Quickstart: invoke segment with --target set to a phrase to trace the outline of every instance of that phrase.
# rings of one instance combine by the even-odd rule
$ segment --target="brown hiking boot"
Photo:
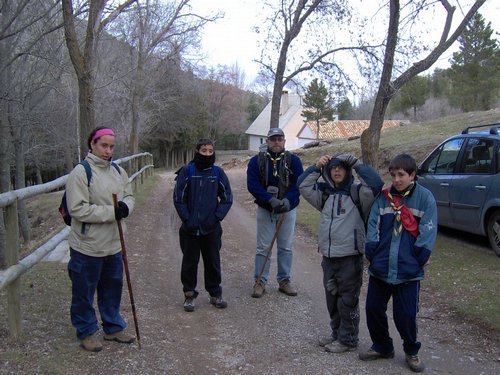
[[[381,359],[385,359],[394,358],[394,351],[393,351],[389,353],[380,353],[371,348],[368,351],[359,353],[359,359],[363,361],[368,361]]]
[[[423,362],[420,360],[418,355],[406,355],[406,362],[408,365],[411,371],[416,372],[422,372],[425,370],[425,366]]]
[[[255,298],[259,298],[262,297],[265,292],[265,285],[261,282],[256,282],[253,288],[253,293],[252,291],[251,297]]]
[[[129,344],[135,341],[135,337],[127,334],[122,331],[121,331],[110,334],[104,334],[104,339],[108,341],[116,341],[116,342]]]
[[[297,292],[292,286],[289,280],[287,280],[279,283],[279,291],[289,296],[297,296]]]
[[[82,339],[80,344],[82,348],[83,348],[88,351],[93,352],[98,352],[102,350],[103,346],[101,342],[97,337],[96,333],[93,334]]]
[[[211,296],[210,299],[210,304],[211,304],[217,308],[222,309],[226,308],[228,304],[227,303],[223,298],[222,296],[214,297]]]

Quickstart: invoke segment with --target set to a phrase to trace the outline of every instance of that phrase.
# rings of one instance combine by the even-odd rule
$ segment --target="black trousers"
[[[183,255],[181,271],[181,279],[184,293],[193,292],[195,297],[199,294],[196,290],[197,282],[198,266],[201,254],[203,261],[205,290],[213,297],[222,296],[221,279],[220,255],[221,243],[222,229],[219,225],[214,232],[204,236],[198,236],[189,234],[181,228],[179,234],[180,245]]]

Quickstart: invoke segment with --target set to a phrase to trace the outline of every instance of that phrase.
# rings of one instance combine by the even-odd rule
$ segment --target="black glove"
[[[285,198],[281,200],[281,204],[278,206],[274,208],[274,213],[284,213],[289,211],[290,209],[290,203],[288,199],[286,198]]]
[[[115,218],[117,221],[122,219],[128,217],[129,213],[129,211],[128,207],[123,201],[119,201],[118,204],[118,206],[114,208],[115,212]]]
[[[337,155],[333,158],[341,160],[344,163],[349,167],[351,168],[355,168],[358,164],[359,166],[359,162],[358,158],[351,154],[339,154],[341,155]]]

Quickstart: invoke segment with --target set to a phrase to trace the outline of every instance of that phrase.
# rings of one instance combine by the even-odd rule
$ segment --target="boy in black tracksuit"
[[[218,308],[226,308],[227,304],[222,297],[220,259],[220,254],[222,230],[220,222],[224,219],[232,204],[232,194],[228,178],[221,168],[214,165],[215,157],[213,141],[201,138],[196,147],[195,155],[192,161],[177,171],[177,175],[173,198],[175,207],[182,223],[179,233],[180,246],[183,254],[181,273],[181,280],[185,297],[184,309],[189,312],[194,311],[194,300],[198,294],[196,290],[198,265],[201,252],[204,264],[205,288],[210,296],[210,303]]]

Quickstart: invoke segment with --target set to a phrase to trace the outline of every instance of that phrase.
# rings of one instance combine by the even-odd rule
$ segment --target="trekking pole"
[[[119,230],[119,234],[121,245],[123,262],[125,271],[128,289],[129,295],[133,316],[137,341],[139,349],[141,349],[140,338],[138,323],[135,305],[130,277],[129,269],[128,265],[128,261],[125,244],[122,226],[121,224],[121,220],[117,220],[118,230]],[[114,193],[112,194],[113,200],[113,204],[115,208],[118,207],[117,195]]]
[[[281,229],[286,213],[283,213],[278,220],[277,226],[276,230],[269,247],[259,274],[256,280],[256,283],[260,283],[261,279],[263,273],[269,257],[271,253],[272,249]]]

